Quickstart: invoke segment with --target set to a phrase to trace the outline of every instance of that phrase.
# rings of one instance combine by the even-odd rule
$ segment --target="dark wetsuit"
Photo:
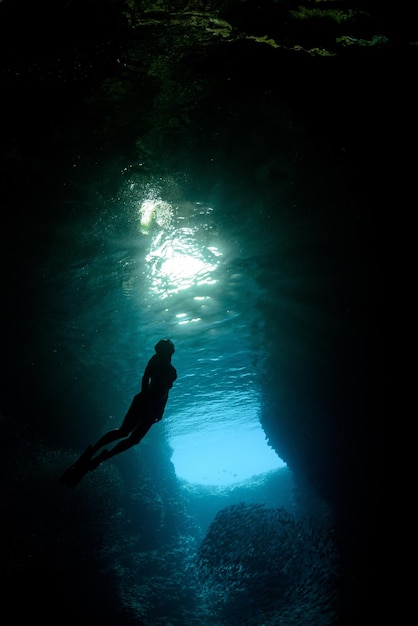
[[[169,391],[177,377],[176,369],[171,365],[171,356],[174,351],[174,346],[169,342],[173,349],[168,351],[161,349],[161,343],[165,347],[165,339],[155,346],[156,354],[152,356],[147,365],[142,380],[141,391],[135,395],[131,404],[120,427],[112,430],[103,435],[94,445],[88,447],[76,463],[71,466],[61,477],[61,481],[69,486],[75,486],[86,472],[96,468],[104,461],[137,444],[149,430],[154,423],[161,420],[167,401]],[[105,449],[95,456],[99,449],[119,439],[117,444],[110,450]]]
[[[101,437],[94,446],[89,449],[91,457],[102,447],[119,439],[120,440],[113,449],[104,451],[91,461],[91,468],[97,467],[99,463],[137,444],[145,435],[154,423],[161,420],[167,401],[169,391],[177,377],[176,369],[171,365],[171,356],[163,355],[157,353],[151,357],[146,367],[142,380],[141,391],[135,395],[131,404],[120,427],[110,431]]]
[[[177,377],[177,373],[170,361],[158,354],[154,354],[151,358],[148,363],[143,376],[141,391],[135,395],[126,415],[120,428],[121,436],[126,436],[132,432],[132,438],[135,432],[138,428],[139,441],[154,423],[161,421],[168,398],[168,393]]]

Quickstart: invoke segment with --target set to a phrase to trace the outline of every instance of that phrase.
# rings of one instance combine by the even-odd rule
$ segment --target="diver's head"
[[[171,356],[175,351],[174,345],[171,341],[170,339],[160,339],[162,340],[158,341],[154,348],[156,353],[163,356]]]

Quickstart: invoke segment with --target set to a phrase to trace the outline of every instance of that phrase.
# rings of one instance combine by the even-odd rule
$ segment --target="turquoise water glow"
[[[203,426],[196,432],[174,436],[169,441],[174,450],[172,460],[178,477],[195,484],[215,486],[224,486],[233,485],[285,466],[283,462],[267,443],[265,435],[257,420],[249,418],[246,424],[240,428],[236,429],[236,417],[232,412],[224,416],[229,423],[222,423],[215,414],[206,416],[213,421],[209,426]]]
[[[194,402],[168,413],[165,423],[170,445],[174,450],[172,460],[178,477],[197,484],[224,486],[234,484],[284,466],[283,462],[268,444],[258,418],[254,387],[257,373],[245,366],[241,348],[237,345],[235,355],[221,352],[207,362],[207,368],[199,380],[191,371],[186,373],[189,382],[198,387],[203,383],[207,394],[199,394]],[[150,297],[167,302],[166,315],[192,336],[197,332],[214,333],[219,324],[229,327],[233,323],[240,332],[247,334],[240,324],[239,302],[231,309],[228,288],[231,272],[221,250],[226,247],[219,232],[214,233],[212,208],[186,202],[174,205],[152,194],[140,204],[139,211],[142,235],[152,232],[146,262]],[[237,367],[236,358],[243,358],[242,366]],[[212,374],[212,382],[208,384],[206,377]]]
[[[50,429],[58,428],[65,438],[67,428],[78,429],[81,447],[121,422],[134,394],[139,390],[142,374],[159,338],[170,337],[177,348],[172,360],[179,376],[171,391],[162,423],[156,428],[173,449],[172,461],[179,477],[193,483],[208,485],[235,484],[281,467],[283,462],[268,444],[260,424],[263,396],[264,359],[268,357],[268,347],[263,343],[261,334],[265,321],[260,299],[262,292],[255,275],[260,253],[252,222],[229,224],[223,219],[228,208],[198,200],[191,201],[179,184],[172,196],[164,190],[164,180],[159,186],[141,185],[129,180],[113,200],[87,209],[75,205],[68,223],[62,221],[54,234],[44,265],[37,272],[43,312],[37,337],[39,341],[37,367],[31,370],[34,386],[38,377],[48,381],[47,393],[52,403],[56,395],[63,421],[58,424],[52,410]],[[141,443],[135,452],[141,454]]]

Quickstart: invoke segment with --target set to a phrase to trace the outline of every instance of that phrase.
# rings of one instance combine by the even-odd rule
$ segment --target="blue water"
[[[262,340],[262,329],[267,323],[262,306],[264,287],[257,282],[257,270],[276,255],[285,255],[274,235],[266,232],[263,240],[254,237],[255,231],[265,228],[260,210],[243,202],[240,207],[242,221],[232,224],[224,219],[229,207],[207,203],[204,198],[189,197],[173,177],[154,186],[124,179],[116,196],[85,204],[68,202],[66,209],[68,217],[57,221],[49,245],[33,269],[38,297],[39,317],[37,354],[33,366],[34,379],[41,378],[51,405],[59,407],[59,414],[46,419],[49,427],[78,444],[115,425],[123,416],[133,395],[138,390],[143,370],[157,340],[169,336],[177,346],[173,361],[179,377],[171,393],[163,422],[157,426],[173,448],[173,461],[179,476],[189,481],[215,485],[239,482],[283,466],[284,462],[272,449],[260,424],[262,394],[263,362],[270,357]],[[270,270],[272,279],[276,270],[273,263]],[[168,186],[171,193],[161,192]]]

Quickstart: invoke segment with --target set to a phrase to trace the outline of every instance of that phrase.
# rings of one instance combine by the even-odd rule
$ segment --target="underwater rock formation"
[[[316,626],[328,626],[333,623],[337,604],[337,553],[332,530],[317,527],[311,520],[298,520],[283,509],[268,509],[261,505],[238,504],[227,507],[218,513],[199,549],[197,566],[201,583],[206,590],[205,600],[211,613],[215,614],[215,624],[252,624],[296,626],[302,624]]]

